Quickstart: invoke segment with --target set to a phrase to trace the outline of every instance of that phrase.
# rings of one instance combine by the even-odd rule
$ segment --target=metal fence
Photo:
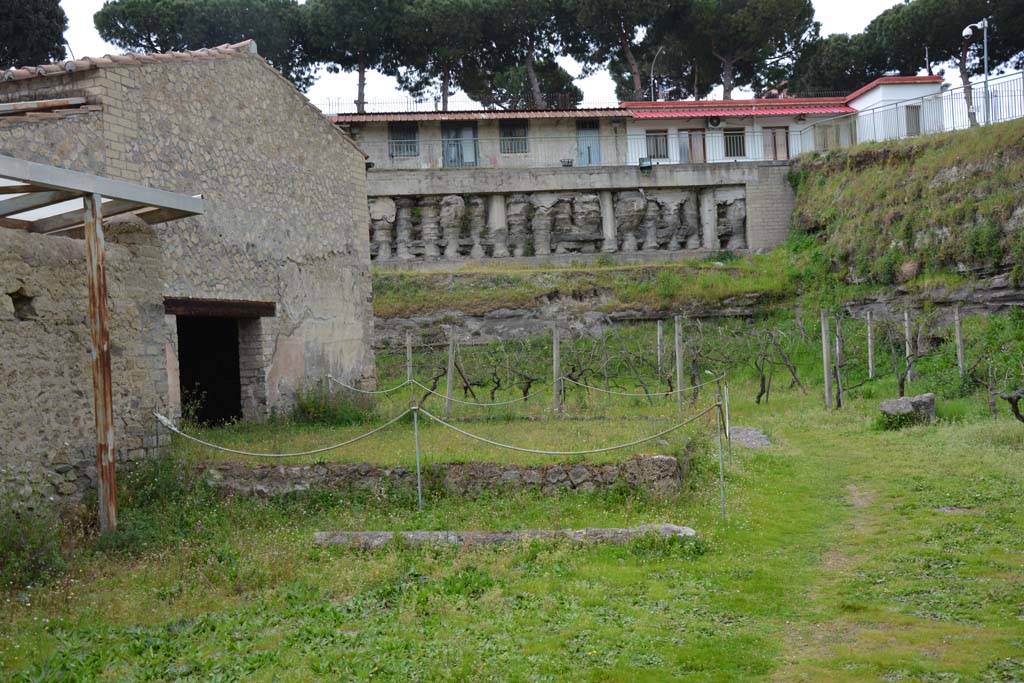
[[[947,89],[940,93],[896,102],[814,123],[795,132],[805,150],[826,151],[866,142],[895,140],[966,129],[976,126],[1024,118],[1024,72],[991,78],[987,86],[983,83],[973,83],[969,88],[959,87]]]

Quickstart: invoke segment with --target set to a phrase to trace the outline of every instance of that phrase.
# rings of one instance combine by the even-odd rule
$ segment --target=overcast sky
[[[854,33],[860,31],[876,16],[899,0],[813,0],[817,20],[821,22],[823,35],[838,32]],[[75,57],[91,56],[95,57],[118,52],[115,47],[104,42],[94,28],[92,16],[104,4],[103,0],[62,0],[61,4],[68,16],[69,24],[66,39]],[[351,102],[356,96],[356,74],[329,74],[324,71],[307,95],[316,104],[334,98]],[[614,86],[610,77],[605,71],[576,82],[584,92],[586,102],[615,104]],[[397,90],[394,79],[372,71],[367,78],[367,100],[405,101],[406,95]],[[579,66],[570,59],[559,60],[567,70],[575,76],[579,73]]]

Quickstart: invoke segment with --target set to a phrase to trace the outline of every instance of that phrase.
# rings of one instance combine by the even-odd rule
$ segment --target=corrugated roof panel
[[[511,111],[499,110],[446,112],[409,112],[350,114],[341,114],[330,117],[334,123],[408,122],[417,121],[461,121],[484,120],[581,118],[628,117],[630,113],[617,108],[604,108],[600,109]]]
[[[828,115],[856,113],[856,109],[846,106],[792,106],[788,107],[776,107],[742,108],[738,107],[715,109],[686,109],[674,110],[668,109],[631,112],[633,120],[692,118],[717,117],[723,118],[727,117],[736,118],[774,116],[821,115]]]

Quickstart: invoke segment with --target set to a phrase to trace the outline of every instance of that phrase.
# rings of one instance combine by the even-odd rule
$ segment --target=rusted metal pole
[[[102,223],[101,196],[97,194],[84,195],[84,220],[89,301],[89,323],[92,345],[92,366],[97,453],[99,518],[101,532],[105,534],[116,531],[117,519],[115,455],[114,449],[112,384],[108,302],[103,228]]]

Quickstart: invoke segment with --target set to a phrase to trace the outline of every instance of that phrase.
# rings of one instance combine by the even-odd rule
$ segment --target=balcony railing
[[[808,150],[801,146],[801,136],[784,128],[758,130],[718,129],[685,131],[671,130],[640,134],[562,136],[536,135],[510,138],[482,137],[472,139],[362,140],[357,138],[357,143],[377,170],[394,169],[534,168],[547,167],[581,167],[639,165],[685,164],[722,163],[748,161],[784,160]]]

